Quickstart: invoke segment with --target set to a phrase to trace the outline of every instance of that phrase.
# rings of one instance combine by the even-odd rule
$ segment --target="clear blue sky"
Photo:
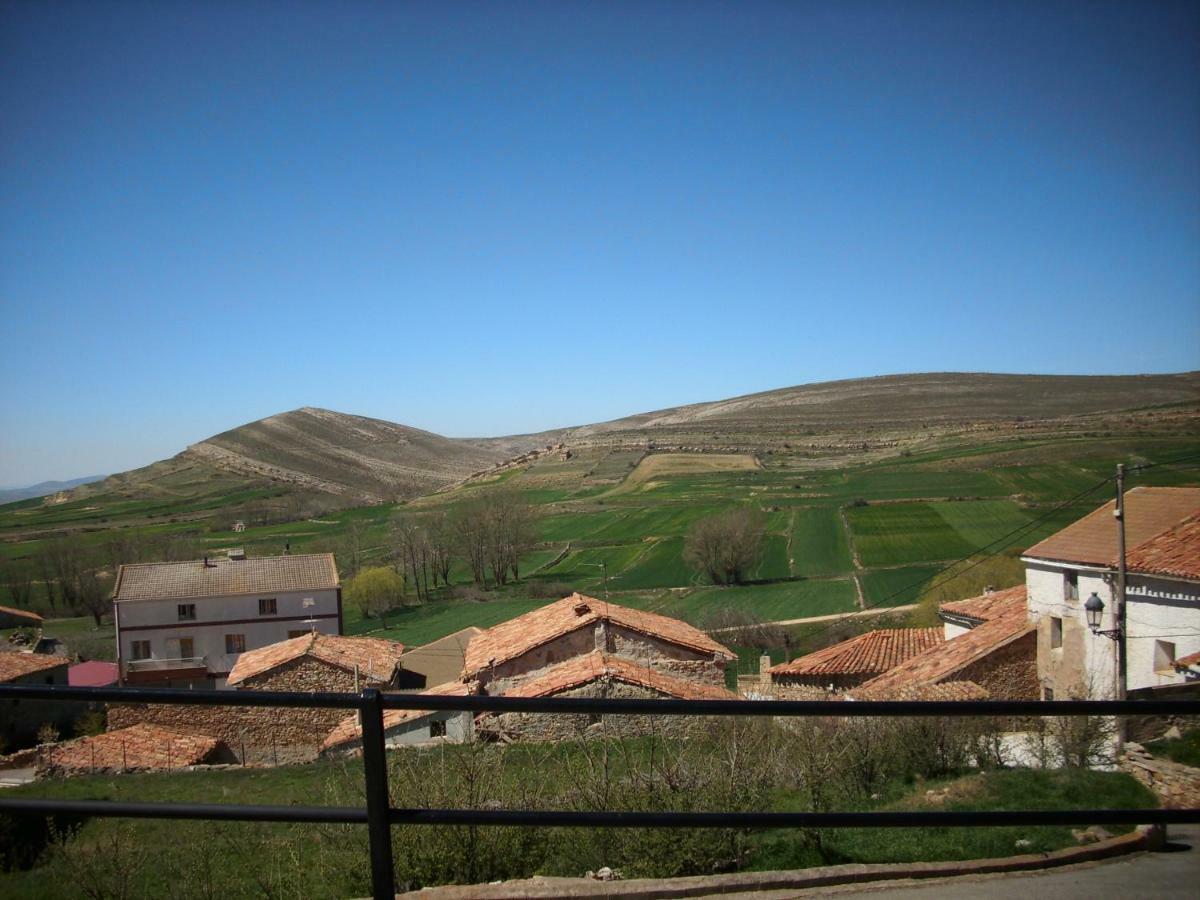
[[[836,2],[822,3],[10,3],[0,4],[0,379],[0,485],[120,470],[167,456],[217,431],[305,404],[376,416],[456,436],[523,432],[805,382],[909,371],[1088,373],[1172,372],[1200,368],[1200,12],[1196,3]]]

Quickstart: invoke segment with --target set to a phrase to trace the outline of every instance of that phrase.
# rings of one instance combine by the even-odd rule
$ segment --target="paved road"
[[[872,886],[812,889],[798,892],[772,892],[755,895],[755,900],[782,900],[806,897],[816,894],[857,897],[872,900],[918,900],[925,897],[946,900],[1008,900],[1015,896],[1034,898],[1050,897],[1054,900],[1094,900],[1100,898],[1154,898],[1194,900],[1200,893],[1200,825],[1172,826],[1168,834],[1168,851],[1153,853],[1140,853],[1110,860],[1038,872],[975,876],[919,882],[885,883]]]

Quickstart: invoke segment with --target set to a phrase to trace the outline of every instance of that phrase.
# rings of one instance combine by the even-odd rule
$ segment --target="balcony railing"
[[[178,658],[156,658],[133,660],[129,660],[125,662],[127,672],[139,672],[162,671],[181,669],[195,669],[207,667],[206,657],[182,657]]]
[[[0,684],[0,698],[221,706],[358,709],[361,723],[366,807],[165,803],[0,798],[0,812],[141,818],[365,824],[368,828],[374,898],[393,898],[395,893],[391,825],[466,825],[489,826],[759,828],[916,827],[1111,824],[1178,824],[1200,822],[1200,808],[883,812],[660,812],[494,809],[410,809],[389,806],[383,720],[384,709],[615,715],[819,717],[1040,717],[1158,715],[1200,716],[1200,700],[936,701],[790,701],[531,698],[382,693],[372,688],[359,693],[322,693],[37,686]]]

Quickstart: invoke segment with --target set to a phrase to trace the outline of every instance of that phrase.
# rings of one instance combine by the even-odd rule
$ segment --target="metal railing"
[[[357,693],[317,693],[0,685],[0,698],[260,707],[358,709],[361,723],[366,807],[168,803],[0,798],[0,812],[34,814],[78,813],[86,816],[233,821],[366,824],[369,832],[373,897],[393,898],[395,891],[391,825],[496,825],[553,827],[818,828],[841,827],[925,827],[1100,824],[1176,824],[1200,822],[1200,809],[1118,809],[892,812],[674,812],[435,809],[392,808],[388,792],[383,720],[384,709],[613,715],[758,716],[777,717],[1019,717],[1200,715],[1200,700],[1043,701],[791,701],[528,698],[383,693],[374,688]]]

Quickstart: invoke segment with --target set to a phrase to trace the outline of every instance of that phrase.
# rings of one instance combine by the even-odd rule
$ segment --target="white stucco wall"
[[[1087,696],[1093,699],[1107,699],[1116,695],[1116,642],[1105,636],[1092,634],[1087,626],[1084,603],[1094,591],[1105,604],[1101,629],[1114,629],[1112,593],[1102,571],[1026,559],[1026,580],[1030,620],[1038,626],[1038,674],[1044,688],[1052,689],[1056,700]],[[1059,617],[1063,623],[1062,648],[1053,649],[1050,642],[1051,617]],[[1077,573],[1078,583],[1077,600],[1067,600],[1065,579],[1067,572]]]
[[[189,638],[193,640],[193,656],[205,657],[208,670],[214,673],[228,673],[240,654],[225,653],[225,635],[243,634],[247,652],[288,638],[288,631],[315,630],[325,634],[338,634],[337,589],[200,598],[184,600],[150,600],[122,601],[117,604],[119,654],[124,664],[132,660],[132,641],[149,639],[152,659],[169,659],[179,656],[171,639]],[[194,603],[197,617],[193,620],[179,621],[178,606],[182,603]],[[276,598],[275,615],[259,615],[259,598]],[[224,686],[222,678],[217,685]]]
[[[1129,690],[1186,683],[1185,674],[1169,669],[1155,669],[1155,645],[1159,640],[1174,644],[1176,659],[1200,651],[1200,584],[1145,576],[1130,575],[1127,579],[1126,589],[1127,607],[1126,611],[1127,639],[1127,677]]]
[[[1096,570],[1078,569],[1078,601],[1066,600],[1064,577],[1070,566],[1026,559],[1026,576],[1031,620],[1039,624],[1038,677],[1061,699],[1090,684],[1092,696],[1098,699],[1115,696],[1117,641],[1090,632],[1082,605],[1094,591],[1104,603],[1101,631],[1117,628],[1114,602],[1115,576]],[[1156,640],[1175,644],[1175,659],[1200,651],[1200,584],[1131,574],[1126,583],[1126,690],[1186,683],[1182,673],[1155,667]],[[1063,645],[1059,650],[1050,648],[1049,619],[1052,615],[1063,618]]]
[[[466,711],[435,711],[425,715],[412,719],[385,731],[385,746],[392,748],[425,743],[433,739],[430,732],[431,722],[444,721],[446,725],[445,740],[456,743],[469,742],[473,737],[473,714]]]

